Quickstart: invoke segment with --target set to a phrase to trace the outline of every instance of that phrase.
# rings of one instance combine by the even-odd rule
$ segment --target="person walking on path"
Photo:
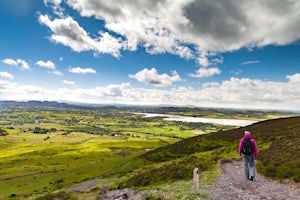
[[[251,136],[251,134],[249,131],[245,131],[244,134],[244,136],[240,141],[238,149],[238,152],[240,156],[243,156],[243,160],[244,172],[246,179],[253,181],[254,177],[255,179],[256,167],[255,160],[258,156],[258,152],[257,145],[255,141]]]

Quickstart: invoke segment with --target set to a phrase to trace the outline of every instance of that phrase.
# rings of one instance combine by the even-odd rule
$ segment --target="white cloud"
[[[195,74],[189,74],[189,76],[197,78],[207,77],[211,77],[211,76],[220,74],[221,72],[221,70],[220,69],[215,67],[213,68],[208,68],[202,67],[198,69]]]
[[[70,67],[69,72],[79,74],[85,74],[89,73],[94,74],[97,72],[93,69],[91,68],[86,68],[74,67],[76,68],[71,68]]]
[[[15,66],[17,66],[21,68],[21,70],[30,70],[30,66],[29,65],[25,60],[19,59],[13,60],[15,59],[6,58],[8,59],[3,59],[2,62],[8,65]]]
[[[241,63],[241,65],[255,64],[261,62],[257,60],[252,60],[250,61],[246,61]]]
[[[199,65],[204,66],[202,67],[207,67],[211,65],[213,65],[222,64],[223,62],[223,57],[219,55],[216,54],[216,53],[204,51],[200,49],[198,49],[199,53],[198,58],[196,59]]]
[[[22,70],[30,70],[29,64],[25,61],[21,59],[17,59],[16,62],[17,60],[18,66],[20,66]]]
[[[236,75],[234,76],[240,75],[243,71],[239,69],[235,70],[231,70],[230,73],[231,74]]]
[[[5,77],[3,78],[12,79],[10,80],[14,79],[14,76],[11,74],[7,72],[0,72],[0,77]]]
[[[64,74],[62,72],[57,70],[54,70],[49,73],[51,73],[58,76],[62,76]]]
[[[50,92],[40,87],[31,85],[20,85],[16,83],[7,81],[4,81],[0,80],[0,96],[1,100],[19,100],[28,99],[26,100],[34,99],[39,100],[37,99],[44,100],[48,98],[52,99],[50,95],[54,95],[53,97],[55,96],[55,92],[54,90]]]
[[[138,45],[144,46],[149,54],[168,53],[175,54],[185,58],[194,58],[193,51],[188,46],[183,44],[182,41],[175,36],[172,30],[176,24],[171,23],[174,22],[179,22],[187,23],[188,21],[181,15],[183,11],[179,9],[181,6],[186,4],[185,2],[171,1],[166,2],[138,1],[128,1],[125,3],[118,1],[103,1],[99,2],[70,0],[66,2],[73,8],[79,11],[82,16],[89,17],[95,16],[97,18],[106,22],[105,27],[111,31],[121,35],[125,38],[124,44],[127,44],[125,49],[132,50],[136,50]],[[167,12],[172,11],[172,14]]]
[[[49,61],[45,62],[40,60],[36,62],[37,65],[41,67],[43,67],[54,70],[55,68],[55,64],[51,61],[47,60]]]
[[[57,14],[57,15],[62,17],[63,16],[63,12],[64,10],[60,5],[62,2],[62,0],[44,0],[44,4],[47,6],[51,6],[55,14]]]
[[[292,83],[298,83],[300,88],[300,74],[298,73],[297,73],[293,75],[289,75],[285,77]]]
[[[204,54],[200,55],[200,57],[198,58],[198,62],[201,66],[206,67],[210,65],[208,58],[205,54]]]
[[[296,88],[297,84],[290,82],[285,83],[283,82],[275,82],[269,81],[253,80],[246,78],[239,79],[237,78],[231,78],[230,80],[226,80],[220,85],[209,88],[205,88],[201,93],[204,94],[207,98],[211,98],[215,103],[217,102],[222,103],[228,107],[242,107],[252,109],[250,108],[286,109],[296,108],[300,104],[296,102],[299,97],[300,93],[300,89]]]
[[[41,23],[46,24],[53,32],[51,39],[55,41],[71,47],[74,50],[90,50],[100,53],[111,53],[115,56],[120,56],[120,50],[126,49],[134,51],[139,45],[145,47],[147,52],[152,54],[169,53],[179,55],[180,57],[197,59],[198,63],[204,67],[209,65],[215,58],[206,57],[205,52],[221,53],[235,51],[242,48],[247,48],[262,47],[268,45],[284,45],[292,43],[299,39],[300,25],[300,1],[283,1],[279,0],[269,1],[262,1],[258,0],[248,1],[229,1],[217,0],[213,1],[205,0],[185,0],[187,1],[175,0],[139,1],[127,1],[113,0],[109,1],[79,0],[67,0],[66,2],[70,7],[79,12],[81,16],[103,20],[105,24],[105,28],[122,36],[125,47],[121,47],[120,42],[115,42],[116,46],[107,51],[95,47],[95,45],[88,41],[95,41],[95,39],[91,39],[83,29],[74,20],[69,18],[51,21],[47,16],[40,16]],[[78,46],[72,43],[80,44]]]
[[[75,84],[75,82],[73,81],[63,80],[62,83],[69,85],[70,85],[74,86]]]
[[[48,5],[46,4],[52,4],[56,6],[59,6],[62,2],[62,0],[44,0],[44,4]]]
[[[182,81],[180,77],[177,73],[176,71],[172,71],[172,76],[170,76],[166,74],[158,74],[157,70],[154,68],[150,69],[144,68],[144,69],[138,72],[134,75],[129,74],[129,77],[137,80],[144,83],[160,87],[164,87],[172,85],[173,82]]]
[[[299,78],[299,74],[295,74],[287,76],[287,82],[276,82],[270,81],[254,80],[247,78],[231,78],[220,83],[206,83],[202,89],[196,89],[183,87],[173,88],[170,90],[134,88],[129,83],[125,83],[92,88],[88,89],[76,89],[59,88],[51,90],[31,85],[22,85],[12,82],[0,80],[0,100],[54,100],[75,101],[89,103],[115,103],[135,105],[156,105],[163,104],[183,106],[190,105],[198,106],[235,108],[258,109],[270,109],[299,110],[300,106],[300,95]]]
[[[69,17],[58,19],[51,20],[48,15],[39,15],[39,22],[48,26],[53,33],[50,37],[51,41],[62,44],[69,47],[73,50],[77,52],[86,51],[93,51],[97,54],[102,53],[110,54],[118,58],[120,57],[120,50],[125,47],[121,39],[115,38],[108,33],[99,31],[99,37],[95,38],[91,38],[87,32],[79,25],[77,21]]]
[[[2,62],[8,65],[17,66],[18,66],[18,65],[17,61],[13,60],[14,59],[10,59],[6,58],[8,59],[3,59]]]

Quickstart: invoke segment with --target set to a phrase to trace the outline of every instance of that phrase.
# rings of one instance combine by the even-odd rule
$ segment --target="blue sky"
[[[114,0],[109,1],[99,0],[1,0],[0,5],[0,100],[47,100],[103,104],[164,105],[235,108],[300,110],[300,1],[258,1],[234,0],[230,1],[188,0],[184,1],[172,0],[159,0],[155,1],[145,0],[136,1]]]

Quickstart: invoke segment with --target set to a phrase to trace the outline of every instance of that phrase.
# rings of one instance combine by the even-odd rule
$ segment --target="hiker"
[[[251,133],[249,131],[245,131],[244,134],[244,136],[239,143],[238,152],[240,156],[243,156],[244,172],[246,178],[249,180],[253,181],[253,180],[255,177],[256,168],[255,161],[258,155],[258,151],[257,146],[255,140],[251,137]]]

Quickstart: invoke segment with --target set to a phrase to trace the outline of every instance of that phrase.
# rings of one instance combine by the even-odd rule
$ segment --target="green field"
[[[201,139],[204,150],[197,153],[193,152],[191,157],[186,157],[186,152],[180,154],[161,151],[157,154],[152,150],[162,147],[199,135],[234,128],[225,126],[197,123],[189,123],[165,121],[160,118],[145,118],[128,111],[112,109],[36,109],[15,108],[11,109],[2,109],[0,113],[0,129],[9,135],[0,136],[0,199],[33,199],[53,192],[66,191],[74,185],[93,179],[97,179],[99,184],[104,181],[107,188],[138,187],[147,187],[151,189],[165,181],[166,177],[162,176],[148,178],[157,173],[157,170],[167,171],[168,169],[177,172],[174,168],[182,166],[185,170],[182,176],[182,180],[189,180],[191,171],[197,164],[203,170],[203,177],[202,181],[204,185],[212,183],[212,179],[217,173],[217,163],[211,160],[220,158],[220,153],[216,157],[217,148],[215,143],[209,142],[205,139]],[[96,190],[90,194],[77,194],[80,198],[95,199],[95,195],[99,195],[102,191]],[[173,175],[172,184],[177,188],[176,181],[180,181],[178,174],[174,174],[170,171],[167,173]],[[235,151],[230,144],[224,157],[229,157]],[[142,157],[150,152],[148,157]],[[226,146],[226,141],[221,144]],[[254,119],[253,115],[248,118]],[[167,188],[164,193],[168,194]],[[188,196],[193,193],[187,192]],[[266,112],[265,116],[271,114]],[[199,151],[202,147],[197,147]],[[231,112],[228,117],[232,116]]]
[[[171,144],[185,138],[197,135],[200,132],[191,128],[189,124],[169,122],[161,120],[160,118],[152,119],[146,119],[133,114],[115,111],[71,110],[54,110],[10,109],[1,111],[1,128],[6,131],[9,135],[0,137],[0,146],[1,150],[0,159],[0,193],[2,198],[12,197],[25,198],[67,187],[95,177],[104,177],[108,174],[114,173],[114,169],[118,168],[126,163],[130,160],[152,149]],[[216,127],[211,125],[209,126],[201,125],[208,130]]]

